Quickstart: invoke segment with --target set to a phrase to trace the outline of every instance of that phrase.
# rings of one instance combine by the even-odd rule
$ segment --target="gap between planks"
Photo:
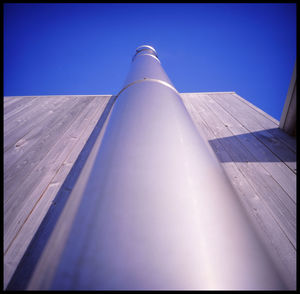
[[[65,152],[61,151],[57,153],[56,149],[62,147],[63,147],[65,151],[69,143],[74,144],[70,141],[69,136],[65,137],[72,131],[72,127],[70,126],[69,125],[69,129],[66,130],[64,134],[66,134],[60,138],[63,141],[56,141],[52,149],[47,154],[42,161],[40,161],[38,165],[34,170],[39,170],[39,166],[44,163],[46,165],[50,158],[54,163],[57,162],[57,159],[53,160],[55,154],[59,154],[60,159],[61,158]],[[4,232],[9,231],[10,235],[16,230],[8,229],[11,227],[12,223],[10,220],[9,227],[5,226],[6,231]],[[32,198],[32,192],[30,193],[25,193],[28,195],[26,199],[27,199],[25,204],[26,204],[27,208],[29,203],[28,201]],[[22,223],[17,214],[17,217],[15,213],[11,216],[14,217],[14,223],[18,221],[18,222]],[[27,177],[27,182],[32,181],[32,178],[34,174],[31,173],[29,177]],[[15,203],[20,207],[19,209],[23,215],[22,210],[24,210],[25,209],[20,206],[20,203],[16,203],[16,201],[12,202]],[[52,169],[50,170],[48,165],[47,166],[48,173],[53,171],[55,171],[55,167],[51,168]],[[39,183],[38,187],[39,186],[43,187],[43,181],[36,181],[36,178],[35,181]],[[10,238],[5,238],[5,243],[6,245]],[[22,188],[23,189],[19,192],[22,193],[25,189],[24,184]],[[81,119],[80,115],[75,121],[75,122]],[[7,209],[5,209],[6,215],[6,219],[7,217]],[[30,189],[32,189],[32,185],[29,185]],[[74,129],[74,120],[72,124],[73,126]],[[95,108],[91,110],[95,111]],[[38,190],[41,189],[40,187]],[[5,236],[7,237],[6,233]],[[76,128],[75,131],[77,131]],[[101,107],[103,106],[102,104]],[[34,191],[36,190],[35,188]]]
[[[63,179],[64,184],[61,186],[56,186],[54,190],[49,188],[53,186],[50,184],[44,197],[39,202],[31,217],[24,226],[27,230],[34,227],[34,231],[37,231],[38,226],[35,221],[37,214],[41,214],[42,210],[42,217],[49,213],[47,207],[51,206],[52,210],[56,211],[62,205],[61,202],[73,189],[74,184],[78,186],[76,176],[83,174],[82,167],[83,166],[84,169],[89,159],[86,162],[86,157],[90,158],[90,148],[94,148],[94,142],[101,141],[105,126],[108,120],[107,116],[110,112],[115,100],[114,97],[107,97],[107,102],[99,106],[95,114],[91,119],[83,132],[84,136],[80,136],[75,148],[73,148],[71,152],[67,157],[59,169],[59,173],[53,178],[52,183],[61,182],[61,177],[66,178],[66,180]],[[47,237],[43,236],[49,229],[49,215],[47,218],[47,222],[41,224],[43,227],[42,231],[39,227],[38,235],[39,237],[46,241]],[[24,229],[22,233],[17,236],[16,242],[20,243],[24,237],[28,237]],[[13,249],[8,252],[11,256],[10,258],[16,258]],[[13,272],[5,274],[7,275],[6,280],[7,284]],[[50,202],[54,199],[59,196],[59,199],[53,200],[58,204]],[[18,283],[20,283],[18,277],[20,273],[19,271],[17,277]],[[68,174],[71,169],[73,175]],[[18,253],[23,256],[23,251]],[[54,213],[49,214],[53,217]],[[13,244],[15,248],[17,245]],[[74,173],[76,174],[74,179]],[[60,190],[63,188],[64,186],[64,190]],[[33,246],[35,248],[33,244],[29,249]],[[38,249],[39,252],[42,249]],[[24,252],[27,246],[25,246],[25,247]],[[83,151],[85,155],[82,154]],[[26,273],[28,273],[27,269]]]
[[[225,163],[222,164],[223,167],[230,180],[238,193],[239,197],[249,216],[251,216],[251,220],[266,247],[271,255],[273,260],[290,289],[295,289],[296,285],[296,276],[295,249],[289,241],[287,237],[278,225],[270,211],[257,195],[257,193],[249,183],[247,177],[244,176],[233,161],[234,160],[228,160],[228,156],[230,156],[216,137],[211,129],[193,105],[189,96],[183,95],[183,101],[196,127],[202,136],[208,140],[212,139],[214,150],[218,156],[219,159],[225,158]]]
[[[248,108],[247,112],[243,114],[243,106],[241,101],[230,94],[224,94],[227,96],[222,95],[218,96],[219,95],[210,94],[209,96],[215,100],[221,107],[229,113],[243,126],[250,132],[259,140],[295,173],[296,169],[296,155],[280,137],[276,133],[275,136],[269,131],[274,128],[274,124],[270,120],[262,119],[264,117],[256,111],[251,108]],[[271,138],[271,141],[259,132],[263,132]]]
[[[211,97],[207,96],[205,100],[207,105],[211,105],[208,107],[218,116],[223,123],[239,140],[274,179],[282,188],[288,195],[295,204],[296,202],[296,176],[282,161],[278,161],[278,157],[268,148],[250,132],[243,126],[240,125],[238,121],[217,102]],[[245,136],[246,134],[247,138]]]
[[[224,125],[221,118],[225,115],[221,113],[217,113],[214,115],[210,115],[215,112],[209,107],[204,95],[203,99],[197,99],[196,101],[204,111],[202,113],[202,117],[207,121],[209,126],[213,126],[211,130],[216,134],[216,138],[231,136],[229,141],[220,140],[222,144],[229,153],[233,156],[234,160],[238,159],[236,164],[244,175],[250,179],[254,188],[258,191],[263,200],[267,203],[276,219],[287,235],[294,246],[296,246],[296,207],[294,202],[290,199],[288,194],[282,188],[270,175],[259,162],[248,163],[243,161],[243,157],[249,159],[254,156],[248,151],[247,146],[242,144],[238,139],[234,137],[230,130]]]

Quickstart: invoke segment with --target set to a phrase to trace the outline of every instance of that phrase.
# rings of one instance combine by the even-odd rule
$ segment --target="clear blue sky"
[[[179,92],[235,91],[244,98],[279,120],[286,96],[296,57],[296,4],[178,4],[136,4],[104,4],[100,3],[85,4],[4,4],[4,96],[27,95],[90,94],[116,94],[123,86],[136,46],[147,44],[154,46],[165,70]]]

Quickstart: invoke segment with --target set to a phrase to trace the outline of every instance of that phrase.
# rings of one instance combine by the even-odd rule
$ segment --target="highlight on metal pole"
[[[147,44],[137,48],[129,73],[110,114],[102,140],[93,149],[88,162],[82,171],[77,184],[73,189],[58,224],[53,232],[29,282],[28,289],[77,290],[277,290],[286,288],[265,249],[249,221],[236,194],[211,147],[201,136],[192,121],[179,94],[163,69],[154,48]]]
[[[156,51],[152,46],[146,45],[142,45],[136,48],[136,52],[132,59],[133,62],[136,56],[137,55],[141,53],[142,54],[150,54],[157,58],[158,60],[158,56]]]

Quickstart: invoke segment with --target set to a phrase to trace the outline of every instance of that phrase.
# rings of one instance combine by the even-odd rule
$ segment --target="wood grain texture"
[[[5,115],[17,108],[23,105],[24,105],[24,98],[27,97],[33,98],[36,96],[11,96],[9,97],[4,97],[4,113]]]
[[[217,103],[210,96],[206,96],[205,101],[209,107],[212,112],[216,115],[232,134],[232,136],[236,136],[238,139],[253,156],[255,161],[260,163],[264,168],[278,183],[292,200],[296,203],[296,192],[294,188],[296,183],[296,179],[293,174],[293,173],[283,162],[279,160],[277,156],[259,140],[244,127],[240,125],[238,121],[226,111]],[[287,198],[287,202],[291,200]]]
[[[71,97],[63,99],[59,98],[54,98],[44,97],[38,100],[31,104],[29,100],[30,97],[24,97],[24,102],[22,110],[17,115],[13,115],[9,117],[4,119],[4,151],[12,147],[14,143],[15,143],[31,130],[37,123],[44,124],[44,120],[55,116],[55,112],[65,103],[69,100],[74,100],[75,96],[73,99]]]
[[[55,273],[56,267],[59,263],[61,254],[62,254],[69,233],[72,227],[76,213],[82,200],[82,193],[85,187],[95,159],[105,131],[109,117],[104,123],[104,125],[99,134],[95,138],[95,143],[89,154],[85,165],[83,166],[81,175],[75,184],[66,203],[62,212],[57,221],[57,224],[54,228],[42,254],[36,265],[34,272],[29,282],[27,289],[37,289],[35,288],[46,289],[50,286],[53,277]],[[46,222],[44,225],[44,231],[48,232],[49,227]],[[55,249],[55,258],[50,254],[53,252],[53,246]],[[41,276],[45,277],[41,281]],[[57,242],[58,238],[61,242]]]
[[[231,114],[236,111],[228,112],[221,102],[216,102],[215,96],[219,96],[219,101],[223,98],[222,94],[217,93],[206,95],[201,93],[181,94],[184,103],[201,135],[208,140],[220,161],[225,171],[238,194],[252,222],[283,278],[291,290],[296,288],[296,198],[296,175],[255,136]],[[243,103],[244,109],[238,108],[242,115],[247,115],[249,108],[249,103]],[[260,111],[261,116],[264,113]]]
[[[240,99],[236,99],[235,95],[229,94],[223,94],[219,95],[209,94],[215,101],[219,103],[222,107],[239,121],[239,123],[255,136],[264,144],[283,162],[294,172],[296,172],[296,155],[294,151],[290,149],[283,136],[278,131],[276,135],[268,130],[278,129],[280,131],[277,125],[272,121],[266,118],[262,113],[255,110],[254,108],[250,107],[247,108],[247,112],[246,114],[244,104]]]
[[[204,99],[196,99],[197,107],[203,109],[202,116],[206,121],[208,126],[213,126],[213,131],[216,138],[222,138],[222,144],[227,152],[239,168],[242,174],[250,180],[254,188],[259,191],[262,199],[264,199],[272,209],[274,215],[281,226],[284,227],[285,231],[289,236],[291,241],[295,246],[296,238],[296,207],[294,202],[289,198],[287,194],[282,188],[270,175],[257,160],[253,154],[247,149],[248,144],[244,145],[239,139],[238,136],[234,136],[227,125],[222,122],[222,118],[226,113],[215,113],[216,105],[209,107],[209,97],[204,97]]]
[[[37,251],[41,249],[40,244],[44,242],[45,250],[51,246],[58,246],[58,252],[62,250],[63,242],[58,244],[55,237],[49,237],[54,232],[63,241],[79,201],[78,194],[72,206],[72,187],[77,184],[77,176],[83,171],[83,157],[93,158],[88,141],[94,136],[93,142],[104,133],[100,132],[114,101],[110,95],[68,95],[70,96],[12,97],[4,97],[4,179],[4,281],[6,287],[11,279],[22,288],[32,278],[31,274],[39,275],[37,269],[51,276],[51,269],[47,269],[43,260],[27,263],[14,275],[22,257],[31,260]],[[185,106],[201,136],[205,138],[211,146],[238,195],[248,216],[289,288],[294,290],[296,286],[296,140],[278,128],[278,121],[244,99],[234,92],[208,92],[206,93],[182,93],[181,96]],[[63,216],[58,219],[58,209],[63,209]],[[63,223],[63,219],[69,215],[69,223]],[[26,283],[19,278],[28,275]],[[92,164],[90,158],[88,166]],[[67,204],[63,206],[65,200]]]
[[[296,152],[296,142],[295,138],[291,136],[285,132],[281,130],[278,126],[279,126],[279,121],[274,118],[263,111],[251,103],[241,97],[236,93],[232,93],[234,97],[235,97],[241,101],[242,102],[248,105],[255,110],[260,113],[265,117],[274,122],[275,125],[274,128],[268,130],[270,133],[281,138],[283,143],[285,144],[291,149],[295,152]]]
[[[28,108],[32,107],[32,105],[37,105],[37,103],[35,103],[35,100],[39,97],[34,97],[29,96],[31,97],[27,97],[27,99],[23,99],[23,101],[24,103],[12,110],[8,112],[7,111],[7,107],[5,107],[6,112],[5,115],[4,120],[7,121],[8,119],[12,119],[13,116],[15,118],[13,119],[18,119],[19,116],[21,112],[26,111],[27,111]],[[6,105],[5,101],[4,104]]]
[[[13,164],[7,164],[6,176],[10,174],[19,176],[17,179],[23,185],[14,185],[15,189],[11,194],[12,189],[7,185],[4,195],[5,199],[4,210],[4,254],[4,281],[6,286],[11,278],[16,268],[34,235],[47,212],[52,202],[67,176],[103,112],[111,97],[107,95],[103,96],[85,96],[77,97],[73,96],[41,97],[51,105],[56,104],[57,109],[43,118],[42,125],[39,114],[27,122],[32,126],[31,131],[36,133],[35,138],[40,139],[39,149],[36,148],[37,143],[33,142],[23,153]],[[31,164],[23,173],[24,177],[20,177],[19,168],[15,163],[27,157],[30,156],[27,162],[36,163],[35,165]],[[4,158],[7,154],[9,159],[13,157],[8,149],[4,154]],[[43,113],[42,104],[38,102],[40,107],[40,112]]]
[[[54,132],[52,136],[54,144],[50,150],[43,156],[36,154],[34,159],[41,158],[36,167],[28,174],[32,174],[32,176],[26,178],[22,185],[22,189],[18,189],[5,203],[4,207],[6,212],[4,224],[5,246],[5,250],[13,237],[22,225],[29,213],[36,204],[36,202],[44,192],[41,192],[48,184],[51,179],[55,174],[65,156],[71,151],[78,137],[84,129],[85,125],[84,120],[85,116],[95,109],[95,104],[91,98],[86,101],[93,105],[80,105],[82,110],[73,121],[66,133],[64,133],[62,137],[54,138]],[[49,148],[49,144],[48,142],[42,147]],[[41,180],[33,182],[29,179],[37,179],[37,178]],[[41,189],[34,190],[37,186]],[[28,161],[35,161],[32,159]]]

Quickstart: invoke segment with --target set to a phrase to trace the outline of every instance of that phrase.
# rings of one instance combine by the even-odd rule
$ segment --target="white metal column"
[[[90,290],[113,289],[121,290],[150,289],[251,289],[280,289],[284,287],[266,252],[257,238],[234,191],[209,144],[201,138],[184,106],[178,93],[164,71],[154,49],[148,45],[137,48],[127,80],[115,103],[102,141],[89,174],[84,175],[87,179],[78,208],[72,222],[72,227],[48,288],[53,289],[81,289]],[[36,272],[29,288],[38,288],[43,278]],[[47,251],[48,260],[55,256],[55,249]]]

